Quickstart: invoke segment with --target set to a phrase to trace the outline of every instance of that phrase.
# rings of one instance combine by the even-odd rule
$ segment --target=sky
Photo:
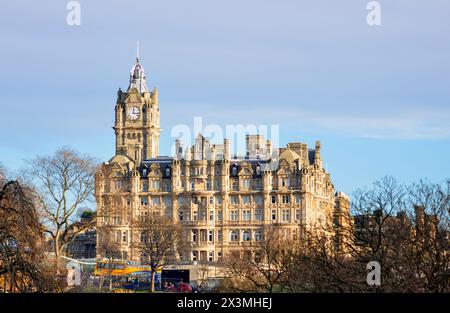
[[[280,143],[283,147],[289,142],[305,142],[312,148],[316,139],[321,141],[324,164],[337,190],[350,193],[386,175],[391,175],[404,184],[424,178],[438,183],[450,176],[450,18],[450,0],[380,0],[381,26],[368,26],[366,0],[286,0],[274,1],[258,0],[124,1],[114,0],[104,1],[80,0],[80,26],[67,25],[68,1],[14,1],[2,2],[0,17],[0,82],[2,89],[0,100],[0,162],[13,171],[21,171],[27,158],[53,153],[58,147],[68,146],[106,162],[114,153],[114,135],[112,130],[117,88],[128,88],[129,72],[136,58],[136,41],[140,42],[140,60],[146,71],[149,88],[158,87],[161,115],[160,155],[168,155],[172,144],[171,129],[180,124],[193,125],[194,116],[202,116],[204,125],[252,124],[279,125]]]

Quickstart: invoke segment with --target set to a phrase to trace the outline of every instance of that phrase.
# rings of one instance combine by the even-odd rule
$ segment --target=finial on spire
[[[136,62],[139,63],[139,41],[137,41],[137,45],[136,58]]]

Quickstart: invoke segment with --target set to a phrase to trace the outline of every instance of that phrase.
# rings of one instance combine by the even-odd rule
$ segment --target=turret
[[[181,160],[183,156],[182,157],[183,152],[183,148],[182,143],[180,139],[176,139],[175,142],[175,158],[179,160]]]
[[[231,148],[230,145],[230,140],[228,139],[224,139],[224,151],[223,156],[224,160],[230,160],[230,151],[231,153],[230,148]]]
[[[266,158],[269,159],[271,158],[272,154],[272,144],[271,140],[266,140]]]
[[[316,141],[315,148],[315,152],[314,163],[317,167],[321,168],[322,166],[322,162],[320,152],[321,148],[321,144],[320,141]]]

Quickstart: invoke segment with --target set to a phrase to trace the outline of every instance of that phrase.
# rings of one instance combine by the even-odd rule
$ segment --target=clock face
[[[137,107],[130,107],[127,111],[127,115],[130,120],[135,120],[139,118],[140,111],[139,110]]]

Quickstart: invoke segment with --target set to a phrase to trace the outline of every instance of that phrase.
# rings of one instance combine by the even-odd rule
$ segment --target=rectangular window
[[[283,178],[282,181],[282,186],[285,187],[289,187],[290,185],[290,179],[288,178]]]
[[[121,231],[119,230],[117,231],[116,232],[116,242],[120,243]]]
[[[214,205],[214,198],[212,195],[209,199],[209,203],[210,205]]]
[[[209,230],[208,233],[208,241],[211,242],[212,242],[214,238],[214,234],[213,230]]]
[[[218,230],[217,235],[217,241],[221,242],[222,240],[222,231],[220,230]]]
[[[146,197],[140,197],[140,204],[143,206],[147,206],[148,204],[148,198]]]
[[[276,203],[276,197],[277,196],[273,195],[271,197],[271,203],[274,204]]]
[[[301,196],[300,195],[296,195],[296,202],[298,205],[301,201]]]
[[[256,194],[255,199],[256,204],[261,205],[263,201],[262,202],[262,197],[261,195],[257,195]]]
[[[211,221],[215,220],[214,219],[214,210],[210,210],[209,219]]]
[[[218,210],[217,215],[217,219],[218,221],[222,221],[223,215],[222,210]]]
[[[290,203],[290,196],[288,195],[283,195],[282,198],[282,202],[283,204],[287,204]]]
[[[250,221],[251,217],[251,211],[249,210],[243,210],[242,213],[242,217],[244,221]]]
[[[214,258],[214,251],[209,251],[208,256],[208,260],[209,262],[213,262]]]
[[[242,203],[245,204],[249,204],[250,202],[250,196],[243,196],[242,199]]]
[[[290,218],[290,213],[288,209],[283,209],[282,212],[282,221],[285,222],[289,222]]]
[[[170,206],[172,203],[172,197],[164,197],[163,199],[164,203],[166,206]]]
[[[155,190],[159,189],[159,182],[158,180],[154,180],[153,182],[152,180],[152,189],[156,189]]]
[[[272,221],[276,221],[277,217],[276,210],[272,210],[271,213],[271,217]]]
[[[238,211],[236,210],[231,210],[230,213],[230,220],[233,221],[237,221],[238,219]]]
[[[193,221],[197,221],[198,215],[198,214],[197,210],[194,210],[193,213]]]
[[[121,217],[119,216],[114,216],[113,219],[112,224],[115,225],[121,225]]]
[[[201,230],[200,231],[201,237],[201,241],[203,242],[207,241],[207,231],[203,229]]]
[[[179,211],[178,218],[179,216],[179,221],[183,221],[184,219],[184,211]]]
[[[238,200],[237,196],[231,196],[230,199],[230,201],[232,205],[236,205],[238,204]]]
[[[192,230],[192,242],[197,242],[197,230]]]
[[[152,200],[152,204],[155,206],[159,206],[160,204],[160,198],[158,197],[153,197]]]
[[[300,221],[301,217],[301,211],[302,210],[298,209],[296,211],[296,216],[295,217],[296,221]]]
[[[222,196],[217,196],[217,204],[220,205],[222,204]]]
[[[255,212],[255,220],[260,221],[264,220],[263,219],[263,210],[261,209],[256,209]]]

